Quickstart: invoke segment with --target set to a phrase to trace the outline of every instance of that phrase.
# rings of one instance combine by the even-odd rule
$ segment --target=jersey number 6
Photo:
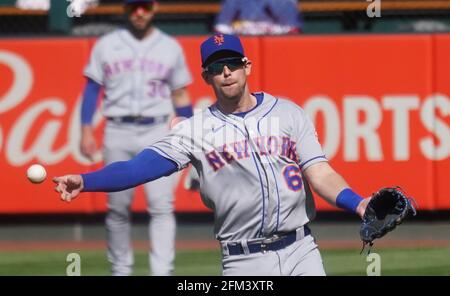
[[[300,168],[296,165],[287,165],[283,170],[283,175],[287,184],[290,189],[294,191],[298,191],[302,189],[302,179],[300,173]]]

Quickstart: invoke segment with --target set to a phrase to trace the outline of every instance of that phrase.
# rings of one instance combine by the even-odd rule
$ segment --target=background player
[[[218,101],[206,110],[180,123],[163,139],[148,147],[130,161],[114,163],[96,172],[80,175],[68,175],[54,178],[55,190],[60,193],[63,200],[70,201],[82,191],[115,191],[135,186],[173,173],[192,163],[199,173],[202,199],[215,213],[215,233],[222,246],[223,275],[325,275],[321,257],[308,226],[309,219],[305,209],[306,196],[302,178],[306,178],[314,190],[331,204],[362,215],[369,199],[363,199],[351,190],[345,180],[331,168],[321,149],[313,124],[300,107],[290,101],[278,99],[267,93],[250,93],[247,78],[251,72],[252,62],[246,58],[240,41],[236,36],[219,34],[210,37],[201,46],[203,78],[214,90]]]
[[[192,116],[192,107],[186,86],[191,83],[191,76],[186,64],[182,49],[176,41],[152,25],[156,3],[150,0],[125,0],[125,12],[127,19],[127,27],[119,29],[102,37],[94,46],[89,63],[84,73],[88,80],[85,90],[82,105],[82,127],[81,150],[84,155],[92,159],[97,149],[93,132],[92,121],[101,87],[104,88],[105,97],[103,107],[103,114],[107,120],[104,135],[104,160],[106,164],[131,158],[146,146],[160,138],[168,131],[170,117],[174,108],[178,116],[188,117]],[[174,177],[160,179],[145,185],[146,197],[150,215],[149,235],[153,251],[149,252],[152,275],[169,275],[173,269],[175,230],[175,220],[173,212]],[[109,194],[106,222],[108,249],[108,258],[112,265],[112,275],[128,275],[132,273],[133,259],[130,237],[130,205],[134,192],[129,190]]]

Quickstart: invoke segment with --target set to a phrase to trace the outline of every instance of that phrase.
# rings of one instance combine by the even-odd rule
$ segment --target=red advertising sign
[[[450,175],[450,90],[447,82],[450,70],[450,35],[363,35],[359,36],[272,37],[243,38],[247,56],[254,62],[249,87],[254,91],[263,90],[277,96],[291,99],[303,107],[316,124],[320,140],[332,165],[358,193],[366,196],[383,186],[399,185],[417,200],[420,209],[450,209],[450,190],[445,184]],[[92,164],[81,156],[79,149],[79,110],[84,81],[82,73],[94,39],[32,39],[26,40],[0,40],[0,187],[0,213],[96,212],[106,210],[105,194],[87,193],[69,205],[58,201],[58,195],[54,193],[51,177],[63,174],[84,172],[101,167],[101,161]],[[188,88],[195,105],[203,106],[214,101],[212,89],[201,80],[199,46],[204,37],[179,37],[195,82]],[[183,189],[183,172],[177,192],[176,211],[204,211],[199,195]],[[24,173],[31,163],[42,163],[47,169],[49,179],[38,186],[28,182]],[[133,205],[135,211],[145,211],[146,207],[141,190]],[[97,136],[101,140],[102,128],[101,115],[97,114]],[[318,199],[318,209],[333,209]]]

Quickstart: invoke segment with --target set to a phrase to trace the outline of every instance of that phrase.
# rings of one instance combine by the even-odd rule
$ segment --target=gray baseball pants
[[[223,271],[223,275],[228,276],[325,276],[322,260],[320,253],[313,237],[309,235],[299,240],[284,248],[276,251],[269,251],[265,253],[260,252],[256,253],[237,255],[232,255],[222,254]]]
[[[173,270],[173,265],[175,254],[175,245],[176,225],[173,206],[176,174],[144,184],[148,212],[150,216],[149,225],[149,237],[150,241],[149,262],[152,275],[170,275]],[[112,265],[112,275],[128,275],[132,274],[134,259],[131,240],[130,205],[133,199],[134,193],[133,189],[108,194],[108,210],[106,218],[106,225],[108,252],[108,259]],[[128,160],[161,137],[168,131],[168,123],[149,125],[138,125],[127,123],[118,123],[107,121],[104,137],[104,160],[106,164],[118,161]]]

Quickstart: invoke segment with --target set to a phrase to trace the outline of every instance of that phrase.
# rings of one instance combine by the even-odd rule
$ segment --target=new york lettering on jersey
[[[249,158],[250,154],[249,139],[245,139],[240,141],[224,144],[224,145],[205,154],[205,156],[213,170],[216,171],[228,164],[232,163],[234,161]],[[257,146],[258,151],[253,151],[261,156],[264,156],[268,155],[273,156],[285,157],[290,159],[296,163],[298,163],[298,155],[296,151],[296,143],[286,136],[260,136],[262,137],[253,138],[252,140]]]
[[[104,110],[104,116],[111,117],[135,115],[150,117],[173,114],[173,108],[171,100],[171,91],[189,84],[192,80],[189,70],[186,65],[181,47],[175,40],[155,27],[152,35],[141,41],[135,39],[127,29],[120,29],[101,37],[94,47],[91,59],[84,71],[85,75],[105,87]]]

